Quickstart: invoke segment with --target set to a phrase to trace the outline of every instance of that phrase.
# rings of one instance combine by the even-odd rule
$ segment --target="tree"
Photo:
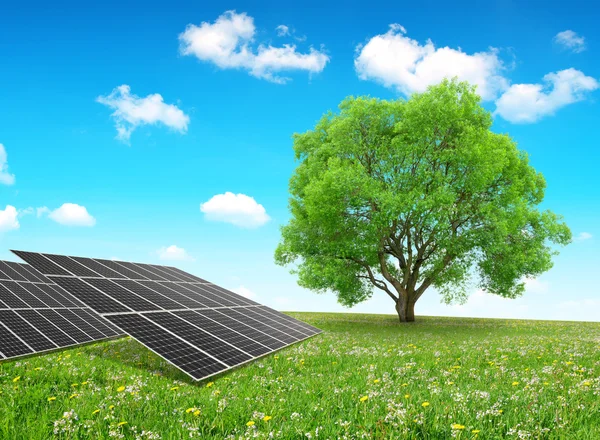
[[[481,105],[474,86],[455,80],[445,81],[405,100],[388,101],[365,97],[349,97],[340,104],[340,114],[327,113],[317,124],[314,130],[294,135],[294,151],[299,164],[290,180],[290,200],[291,220],[281,230],[282,237],[274,255],[277,265],[291,265],[300,285],[320,293],[334,291],[342,305],[352,306],[371,297],[375,288],[382,290],[394,301],[400,322],[414,321],[414,305],[430,286],[436,287],[446,303],[464,302],[474,282],[485,291],[512,299],[523,293],[525,278],[538,276],[552,267],[551,257],[557,253],[552,244],[565,245],[571,241],[571,232],[559,215],[536,208],[544,198],[545,178],[529,165],[527,154],[519,149],[509,135],[491,132],[492,116]]]

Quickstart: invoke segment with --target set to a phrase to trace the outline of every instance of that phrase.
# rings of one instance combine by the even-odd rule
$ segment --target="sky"
[[[274,263],[273,254],[280,238],[280,227],[288,221],[288,181],[296,166],[291,135],[310,130],[325,112],[335,109],[346,96],[368,95],[385,99],[406,98],[449,76],[476,83],[485,107],[494,115],[493,131],[509,134],[547,180],[546,197],[541,207],[561,214],[574,233],[573,243],[562,249],[551,270],[528,283],[525,295],[513,301],[475,290],[466,304],[446,306],[434,290],[427,291],[416,305],[416,315],[431,315],[600,321],[600,245],[599,142],[594,130],[600,119],[600,33],[597,27],[600,7],[591,2],[518,2],[514,1],[462,2],[423,1],[416,5],[384,2],[305,2],[303,7],[279,2],[172,2],[39,3],[24,1],[3,5],[0,25],[0,259],[18,261],[8,250],[15,249],[173,265],[280,310],[394,313],[393,304],[384,292],[376,291],[371,299],[349,310],[337,304],[334,293],[319,295],[297,286],[295,276]]]

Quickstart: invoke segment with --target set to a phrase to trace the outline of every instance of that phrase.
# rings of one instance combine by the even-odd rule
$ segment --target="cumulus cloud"
[[[45,207],[40,207],[36,208],[36,216],[39,218],[46,214],[50,213],[50,209],[48,207],[44,206]]]
[[[81,226],[90,227],[95,225],[96,221],[94,217],[90,215],[85,207],[77,204],[69,203],[64,203],[62,206],[54,210],[51,210],[46,207],[38,208],[37,210],[39,218],[42,215],[47,214],[50,219],[62,225],[69,226]]]
[[[276,27],[277,36],[281,37],[290,35],[290,30],[288,26],[284,25],[280,25]]]
[[[508,83],[501,73],[504,68],[496,49],[492,48],[486,51],[468,54],[458,48],[442,47],[436,48],[430,39],[423,44],[406,36],[406,29],[398,24],[391,24],[388,32],[371,38],[367,43],[356,48],[355,69],[362,80],[374,80],[386,86],[395,88],[406,95],[425,91],[428,86],[439,83],[445,78],[457,77],[461,80],[477,85],[477,91],[484,100],[494,100],[499,92],[506,88]]]
[[[18,221],[18,213],[17,209],[13,206],[7,205],[4,210],[0,210],[0,233],[12,230],[19,229],[20,225]]]
[[[569,104],[584,100],[588,93],[599,88],[599,84],[597,80],[584,74],[578,70],[572,68],[547,74],[543,78],[544,84],[514,84],[497,100],[495,113],[508,121],[515,123],[533,123],[548,115],[552,115],[559,109]]]
[[[554,42],[559,45],[563,48],[571,51],[575,53],[580,53],[586,49],[585,41],[584,37],[579,35],[575,32],[571,30],[566,30],[558,33],[554,38]]]
[[[180,261],[190,261],[195,260],[187,252],[186,250],[175,245],[173,245],[166,247],[162,247],[156,252],[161,260]]]
[[[11,185],[15,183],[15,178],[14,174],[10,174],[8,170],[7,154],[4,145],[0,143],[0,184]]]
[[[526,292],[540,294],[548,292],[549,287],[549,283],[545,281],[542,281],[536,278],[526,278],[522,281],[524,282]]]
[[[176,106],[172,104],[166,104],[160,94],[151,94],[143,98],[132,94],[129,85],[121,85],[113,90],[108,96],[99,96],[96,101],[114,110],[111,116],[113,117],[117,131],[117,139],[128,142],[133,132],[138,126],[162,124],[181,133],[186,133],[189,122],[189,116]]]
[[[254,292],[242,285],[235,289],[232,289],[233,292],[237,294],[252,300],[256,299],[257,295]]]
[[[262,205],[257,203],[254,198],[243,194],[234,194],[230,192],[213,196],[209,201],[201,204],[200,209],[205,215],[206,219],[212,221],[219,221],[233,224],[240,227],[253,228],[261,226],[268,222],[270,218],[267,214],[265,209]]]
[[[581,232],[581,233],[573,239],[576,241],[583,241],[591,239],[593,237],[591,233],[587,232]]]
[[[274,47],[270,45],[259,44],[257,48],[252,47],[256,33],[253,17],[233,11],[227,11],[216,19],[215,23],[203,22],[198,26],[190,24],[179,36],[181,54],[195,56],[201,61],[210,62],[222,69],[245,69],[253,76],[277,83],[285,83],[290,79],[279,74],[288,71],[306,71],[310,73],[317,73],[322,71],[329,60],[328,56],[322,51],[311,48],[305,53],[298,52],[295,45],[284,45],[280,47]],[[284,29],[279,26],[277,30],[278,34]],[[288,33],[290,28],[284,26]]]

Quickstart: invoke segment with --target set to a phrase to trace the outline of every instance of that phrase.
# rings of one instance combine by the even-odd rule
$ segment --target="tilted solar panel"
[[[199,380],[235,367],[320,333],[318,329],[174,267],[79,257],[12,251],[101,316],[195,379]]]
[[[29,265],[4,261],[0,261],[0,359],[6,359],[64,348],[124,335],[121,331],[90,308]]]

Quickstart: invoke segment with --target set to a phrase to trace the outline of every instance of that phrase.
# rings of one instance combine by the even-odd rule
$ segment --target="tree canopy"
[[[351,306],[368,299],[376,288],[390,295],[401,322],[414,320],[414,304],[429,287],[433,285],[447,303],[464,301],[475,284],[490,293],[513,299],[524,292],[524,278],[538,276],[552,267],[553,244],[565,245],[571,241],[571,231],[557,214],[536,208],[544,199],[545,178],[529,164],[528,157],[509,136],[491,131],[492,117],[481,105],[474,86],[455,80],[446,80],[422,93],[413,95],[407,100],[383,100],[366,97],[349,97],[341,103],[337,114],[329,112],[321,118],[314,129],[294,136],[294,149],[298,165],[290,181],[290,222],[281,229],[282,239],[275,253],[276,264],[291,265],[301,286],[320,292],[334,291],[342,305]]]

